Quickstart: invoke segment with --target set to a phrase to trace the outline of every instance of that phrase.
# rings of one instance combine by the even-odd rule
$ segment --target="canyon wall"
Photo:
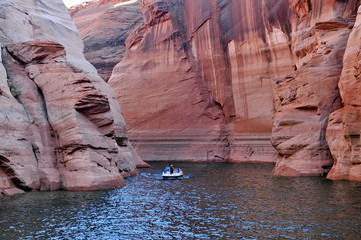
[[[333,160],[328,147],[325,136],[329,114],[342,107],[338,84],[343,66],[343,57],[349,35],[353,26],[356,6],[356,1],[343,2],[339,1],[310,1],[305,3],[291,4],[292,10],[298,17],[292,21],[292,32],[291,47],[294,57],[296,71],[279,80],[275,89],[276,111],[273,124],[272,142],[279,153],[275,170],[275,174],[295,176],[301,175],[322,176],[328,173],[333,164]]]
[[[326,134],[326,138],[335,162],[330,172],[327,177],[333,180],[354,180],[361,181],[361,164],[360,151],[361,145],[360,133],[361,127],[360,122],[360,107],[361,101],[360,96],[361,64],[361,6],[358,10],[357,20],[353,28],[347,43],[347,46],[343,61],[343,67],[340,79],[338,83],[342,100],[343,107],[330,115]]]
[[[137,150],[144,160],[160,160],[213,161],[224,161],[229,158],[229,143],[226,137],[226,118],[219,103],[215,101],[199,71],[197,62],[192,52],[191,47],[186,37],[186,29],[184,25],[184,9],[182,1],[162,1],[149,4],[142,2],[142,9],[144,17],[144,24],[137,28],[128,38],[126,42],[127,51],[123,60],[114,69],[109,83],[117,95],[118,99],[124,106],[124,115],[128,123],[129,137],[133,140]]]
[[[9,195],[26,191],[41,190],[86,190],[116,188],[124,185],[123,176],[136,172],[136,165],[140,166],[145,164],[136,153],[128,141],[124,122],[119,104],[115,98],[112,89],[104,82],[90,63],[86,61],[82,52],[83,44],[66,8],[61,0],[49,1],[0,1],[0,43],[1,47],[0,76],[0,195]]]
[[[271,5],[258,1],[213,1],[209,0],[197,1],[189,1],[185,0],[184,5],[186,16],[184,21],[187,27],[187,38],[192,48],[192,52],[197,62],[201,76],[207,84],[208,90],[216,102],[221,105],[227,121],[227,137],[231,145],[230,161],[252,161],[271,162],[275,161],[276,153],[270,142],[270,134],[272,130],[272,119],[275,109],[273,91],[277,79],[282,79],[293,70],[292,54],[289,47],[290,23],[288,17],[288,6],[286,1],[280,1],[276,4]]]
[[[355,21],[359,0],[342,1],[338,0],[196,0],[143,0],[141,4],[144,22],[131,33],[125,43],[127,49],[123,60],[117,64],[109,81],[123,107],[124,115],[129,127],[129,134],[141,156],[147,160],[231,161],[240,162],[246,161],[277,162],[273,174],[291,176],[326,176],[332,167],[329,179],[359,179],[359,135],[357,102],[359,70],[359,25]]]

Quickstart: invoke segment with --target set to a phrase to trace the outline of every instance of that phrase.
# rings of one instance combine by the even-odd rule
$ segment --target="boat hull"
[[[162,174],[163,179],[178,179],[183,177],[183,173],[182,170],[178,169],[175,169],[173,173],[172,173],[168,171],[164,171]]]
[[[183,177],[183,175],[162,175],[163,179],[178,179]]]

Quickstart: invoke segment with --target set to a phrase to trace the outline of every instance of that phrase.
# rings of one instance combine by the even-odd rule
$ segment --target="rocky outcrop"
[[[84,42],[84,53],[86,58],[91,64],[95,66],[100,76],[107,82],[115,65],[120,62],[123,57],[125,50],[124,44],[127,37],[135,27],[143,22],[143,18],[140,8],[140,0],[100,0],[85,3],[81,5],[78,5],[69,9],[72,18],[75,23]]]
[[[148,160],[180,160],[200,160],[221,159],[227,161],[276,161],[274,174],[292,176],[327,176],[335,160],[355,154],[353,159],[357,159],[357,142],[351,144],[351,137],[346,137],[342,144],[338,140],[340,135],[357,137],[356,130],[347,133],[358,119],[356,112],[351,113],[347,124],[343,113],[349,108],[355,109],[356,105],[347,103],[349,94],[355,89],[345,79],[358,79],[357,69],[352,73],[354,66],[356,49],[350,56],[348,48],[355,49],[348,40],[349,36],[357,36],[359,30],[354,25],[354,17],[359,1],[286,0],[247,0],[243,1],[229,0],[176,0],[142,0],[143,23],[126,40],[127,51],[122,62],[115,67],[109,82],[123,106],[125,119],[129,122],[129,136],[134,140],[141,155]],[[352,160],[352,172],[358,171],[358,160]],[[330,123],[326,142],[326,131],[331,114]],[[334,178],[336,170],[332,170],[329,177]],[[342,61],[346,49],[347,58]],[[341,92],[338,86],[340,79]]]
[[[297,19],[292,36],[292,50],[295,55],[295,63],[297,71],[278,81],[276,88],[276,110],[272,138],[272,142],[279,154],[276,166],[274,170],[275,174],[295,176],[303,175],[319,176],[326,175],[334,163],[329,151],[325,136],[329,115],[342,106],[337,85],[343,68],[342,60],[346,45],[353,23],[345,18],[354,14],[354,7],[344,3],[338,3],[330,1],[328,4],[318,5],[314,3],[311,11],[307,14],[297,8],[293,9],[297,15],[302,15],[302,18]]]
[[[44,2],[24,1],[1,1],[0,6],[0,41],[2,48],[0,71],[0,129],[1,133],[0,158],[0,195],[5,195],[34,190],[86,190],[116,188],[124,185],[123,175],[136,171],[136,164],[140,165],[144,164],[128,141],[124,122],[117,102],[110,87],[96,74],[96,70],[85,59],[82,53],[83,46],[75,27],[61,0]]]
[[[342,98],[343,107],[330,115],[326,138],[332,154],[335,160],[335,163],[327,177],[333,180],[354,180],[361,181],[360,134],[360,112],[361,100],[359,96],[360,92],[361,68],[361,45],[360,41],[361,37],[361,6],[358,10],[357,20],[349,38],[345,54],[343,60],[343,68],[339,84],[340,93]]]

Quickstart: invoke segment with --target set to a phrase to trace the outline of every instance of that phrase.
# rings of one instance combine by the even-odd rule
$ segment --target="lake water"
[[[272,165],[266,164],[187,163],[177,163],[175,167],[181,167],[186,175],[183,180],[162,180],[160,175],[164,166],[162,163],[151,163],[153,168],[144,170],[138,175],[127,179],[127,186],[117,190],[85,192],[35,192],[14,196],[0,198],[0,239],[170,239],[352,239],[361,240],[361,182],[335,182],[313,177],[295,178],[276,177],[271,175]]]

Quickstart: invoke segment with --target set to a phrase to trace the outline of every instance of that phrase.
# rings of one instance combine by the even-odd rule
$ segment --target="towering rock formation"
[[[359,96],[361,89],[360,87],[361,73],[361,6],[358,10],[357,20],[347,43],[346,51],[343,60],[343,69],[339,83],[339,87],[344,107],[332,113],[329,118],[329,123],[327,129],[327,134],[326,138],[332,154],[335,160],[333,167],[328,175],[328,178],[334,180],[354,180],[361,181],[361,163],[360,152],[361,148],[360,137],[360,133],[361,127],[360,122],[360,112],[361,100]]]
[[[124,115],[128,124],[130,138],[137,142],[140,155],[146,160],[185,160],[190,161],[205,160],[223,161],[229,157],[229,144],[226,138],[226,120],[220,104],[215,101],[204,80],[201,75],[190,44],[187,40],[186,28],[184,26],[184,6],[182,1],[157,1],[150,3],[143,1],[142,6],[144,17],[144,24],[137,28],[128,38],[126,42],[127,50],[123,61],[116,66],[110,79],[109,83],[116,93],[119,101],[124,105]]]
[[[116,66],[109,81],[123,107],[125,119],[129,122],[129,136],[136,141],[141,156],[148,160],[200,160],[221,159],[233,161],[276,161],[275,174],[291,176],[323,176],[329,172],[336,158],[336,164],[329,177],[333,179],[358,179],[360,174],[358,155],[359,150],[357,116],[357,97],[359,26],[354,24],[356,11],[361,1],[355,0],[344,1],[336,0],[196,0],[143,0],[141,5],[145,23],[136,29],[126,40],[127,51],[123,61]],[[342,60],[346,49],[346,58]],[[330,114],[330,123],[326,134]],[[338,87],[339,80],[341,92]]]
[[[337,1],[329,1],[322,3],[322,1],[310,1],[296,4],[291,4],[292,10],[298,17],[292,21],[292,28],[291,49],[294,55],[295,67],[297,71],[278,81],[276,88],[276,112],[273,125],[272,142],[279,153],[277,163],[274,170],[276,174],[293,176],[302,175],[320,176],[327,174],[333,163],[326,141],[325,135],[329,114],[341,107],[339,92],[337,85],[340,77],[343,65],[342,60],[348,38],[354,21],[349,17],[355,13],[356,1],[341,2]]]
[[[74,25],[61,0],[49,1],[0,1],[0,42],[1,46],[0,83],[0,142],[0,195],[35,190],[54,190],[62,188],[68,190],[83,190],[116,188],[124,185],[122,173],[135,171],[136,164],[141,165],[142,161],[128,142],[123,119],[117,102],[110,87],[98,76],[94,67],[87,62],[82,53],[83,45]]]
[[[98,0],[100,1],[87,2],[83,4],[75,6],[69,9],[72,18],[75,23],[84,42],[84,53],[87,60],[96,67],[100,76],[107,82],[115,65],[120,62],[123,57],[125,50],[124,44],[127,37],[135,27],[143,22],[143,18],[140,8],[140,1],[134,0]]]
[[[292,54],[289,48],[290,22],[288,18],[288,8],[287,1],[280,1],[276,4],[269,4],[263,5],[263,1],[214,1],[210,0],[196,1],[184,0],[185,15],[185,21],[187,28],[187,39],[192,47],[192,52],[196,59],[199,67],[200,74],[207,83],[208,89],[214,98],[221,106],[226,117],[228,138],[231,144],[230,161],[266,161],[270,162],[275,160],[275,151],[269,142],[272,128],[272,118],[274,111],[273,89],[277,80],[283,78],[289,73],[293,71]]]
[[[272,130],[272,118],[275,111],[273,91],[278,79],[283,79],[294,70],[293,54],[290,48],[291,42],[291,25],[288,14],[289,6],[286,0],[277,4],[269,3],[263,5],[262,1],[190,1],[181,1],[142,1],[142,8],[145,24],[136,29],[126,42],[127,52],[124,59],[114,70],[110,82],[124,108],[124,115],[127,121],[133,123],[129,125],[130,138],[137,142],[138,151],[144,159],[161,160],[175,159],[180,160],[206,160],[221,159],[233,161],[252,161],[271,162],[275,160],[276,153],[270,142],[270,134]],[[193,91],[203,89],[199,103],[207,105],[188,104],[188,91]],[[198,120],[207,112],[212,112],[216,119],[207,123],[203,122],[197,127]],[[215,149],[211,148],[214,143],[220,144]],[[191,73],[199,79],[194,81]],[[197,144],[196,153],[192,151]],[[205,130],[197,132],[196,128]]]

